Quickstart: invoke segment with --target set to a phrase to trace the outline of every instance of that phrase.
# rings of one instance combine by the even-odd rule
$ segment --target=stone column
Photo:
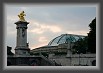
[[[69,64],[71,67],[72,63],[72,57],[71,46],[72,46],[71,42],[68,42],[68,44],[67,49],[68,49],[66,57],[69,59]]]
[[[67,53],[67,57],[71,57],[72,56],[71,47],[72,46],[71,42],[69,42],[67,48],[68,49]]]
[[[20,55],[24,56],[29,55],[29,52],[30,50],[27,43],[27,26],[29,23],[25,21],[19,21],[14,24],[16,24],[17,34],[17,38],[15,51],[15,55]]]

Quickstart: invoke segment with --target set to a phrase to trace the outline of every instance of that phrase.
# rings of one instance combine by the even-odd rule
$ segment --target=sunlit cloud
[[[43,46],[46,46],[48,43],[49,42],[47,38],[43,37],[39,37],[41,38],[37,38],[39,39],[35,41],[38,43],[34,43],[30,44],[30,48],[33,49]]]
[[[38,34],[42,34],[46,32],[47,31],[49,31],[55,33],[63,31],[62,30],[59,26],[55,25],[50,24],[52,25],[44,24],[40,23],[32,20],[29,21],[31,21],[30,25],[31,23],[30,27],[33,29],[28,30],[28,32],[32,32]]]
[[[42,34],[44,31],[40,28],[36,28],[32,30],[27,31],[30,32],[37,34]]]
[[[45,42],[37,44],[32,44],[30,48],[33,49],[43,46],[46,46],[48,43],[47,42],[43,43]]]
[[[49,28],[51,32],[52,31],[54,33],[61,32],[62,31],[60,27],[55,25],[56,26],[47,26],[48,30]]]
[[[40,36],[38,41],[41,42],[47,42],[48,41],[46,37],[42,36],[41,38]]]
[[[88,31],[67,31],[68,34],[74,34],[87,36]]]

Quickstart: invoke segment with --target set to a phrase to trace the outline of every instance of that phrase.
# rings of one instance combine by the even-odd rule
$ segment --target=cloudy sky
[[[71,5],[67,4],[63,5],[64,4],[54,5],[45,5],[47,4],[41,5],[30,5],[32,4],[24,5],[20,5],[7,4],[9,5],[5,5],[5,14],[6,36],[6,44],[14,49],[16,45],[16,25],[14,23],[19,20],[18,16],[17,16],[20,12],[24,10],[26,15],[25,17],[26,21],[30,22],[28,26],[28,37],[27,37],[29,44],[30,48],[33,49],[42,46],[46,45],[54,38],[62,34],[66,33],[70,34],[87,35],[88,31],[89,33],[89,28],[88,26],[91,21],[96,17],[96,6],[92,5],[91,6],[85,5]]]

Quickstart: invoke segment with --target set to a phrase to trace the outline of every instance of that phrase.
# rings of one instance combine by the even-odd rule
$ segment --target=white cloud
[[[42,36],[40,37],[39,37],[38,41],[41,42],[47,42],[48,41],[47,37]]]
[[[49,41],[49,39],[45,36],[39,36],[35,41],[37,42],[35,43],[31,42],[34,44],[30,44],[30,48],[32,49],[36,48],[47,45]]]
[[[37,34],[42,34],[44,31],[40,28],[34,28],[36,29],[28,30],[28,32],[31,32]]]
[[[7,16],[7,22],[11,22],[9,21],[14,22],[18,21],[18,16],[17,16],[9,15],[11,16]]]
[[[88,31],[67,31],[68,34],[72,34],[83,35],[87,36]]]
[[[56,25],[50,24],[52,25],[40,23],[36,21],[30,20],[30,27],[28,27],[32,29],[28,30],[28,32],[32,32],[38,34],[42,34],[48,31],[50,32],[57,33],[62,31],[60,27]]]
[[[56,26],[51,26],[53,27],[49,27],[51,31],[55,33],[60,32],[62,31],[60,27]]]
[[[31,50],[39,47],[46,46],[48,44],[46,43],[41,43],[37,44],[33,44],[31,47]]]
[[[16,33],[16,31],[10,31],[10,32],[6,34],[8,35],[15,35]]]
[[[26,10],[28,8],[26,7],[21,7],[21,10]]]

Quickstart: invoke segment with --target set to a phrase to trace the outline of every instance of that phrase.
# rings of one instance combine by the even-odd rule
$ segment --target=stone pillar
[[[15,55],[20,55],[24,56],[29,55],[29,52],[30,50],[27,43],[27,26],[29,23],[25,21],[19,21],[14,24],[16,24],[17,34],[16,46],[15,51]]]
[[[69,42],[67,47],[68,51],[67,52],[67,56],[65,57],[71,57],[72,55],[71,49],[72,45],[71,42]]]

